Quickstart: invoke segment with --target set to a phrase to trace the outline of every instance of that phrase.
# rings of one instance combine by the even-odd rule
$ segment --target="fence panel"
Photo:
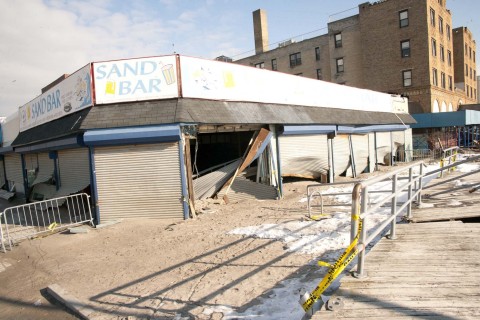
[[[73,226],[83,224],[88,222],[93,225],[89,195],[83,193],[62,197],[11,207],[4,210],[0,215],[0,236],[1,248],[5,253],[7,246],[11,250],[14,243],[24,239],[32,238],[37,236]]]

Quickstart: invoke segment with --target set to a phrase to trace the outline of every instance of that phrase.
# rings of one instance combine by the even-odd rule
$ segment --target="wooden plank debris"
[[[87,319],[85,320],[93,319],[92,315],[95,311],[89,308],[88,305],[82,302],[70,294],[64,289],[57,284],[53,284],[49,286],[48,285],[47,290],[48,294],[58,301],[82,319]]]

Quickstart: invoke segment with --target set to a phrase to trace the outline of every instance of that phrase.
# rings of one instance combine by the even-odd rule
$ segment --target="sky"
[[[358,5],[367,0],[343,0],[339,1],[315,0],[282,1],[274,0],[138,0],[132,1],[110,0],[0,0],[0,116],[7,116],[17,112],[18,108],[38,96],[42,88],[64,74],[71,74],[91,62],[140,57],[165,55],[175,53],[209,59],[224,55],[237,59],[254,54],[252,11],[260,8],[267,11],[269,41],[273,48],[281,41],[292,38],[299,40],[326,33],[327,22],[358,14]],[[475,38],[480,39],[480,19],[475,19],[480,9],[480,0],[447,0],[447,7],[452,11],[453,27],[466,26],[473,32]]]

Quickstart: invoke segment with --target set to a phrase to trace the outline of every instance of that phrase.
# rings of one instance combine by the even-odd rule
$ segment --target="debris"
[[[94,310],[90,309],[87,305],[83,303],[71,295],[57,284],[52,284],[46,288],[49,295],[58,301],[77,315],[83,319],[91,319],[90,315],[94,313]]]
[[[82,234],[87,233],[89,232],[88,228],[84,227],[73,227],[68,229],[70,233],[75,234]]]
[[[41,303],[41,299],[39,299],[34,302],[34,306],[41,306],[42,302]]]
[[[119,223],[123,220],[119,219],[121,220],[114,220],[106,222],[106,223],[98,224],[94,227],[97,229],[99,229],[111,226],[112,225],[114,225]]]

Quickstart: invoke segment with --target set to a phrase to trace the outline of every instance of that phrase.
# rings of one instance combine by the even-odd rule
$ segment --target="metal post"
[[[409,218],[410,219],[412,214],[411,213],[411,208],[412,198],[411,200],[412,194],[412,185],[411,183],[413,179],[413,168],[410,168],[409,171],[409,178],[408,180],[410,184],[409,183],[408,192],[408,197],[407,202],[408,200],[407,213],[407,218]]]
[[[422,196],[421,196],[423,188],[423,175],[424,167],[423,163],[424,162],[420,163],[420,167],[419,184],[419,190],[418,194],[417,201],[418,206],[421,206],[422,200]]]
[[[354,187],[352,191],[352,195],[351,224],[351,230],[350,243],[353,242],[356,235],[358,231],[359,220],[360,208],[360,198],[361,184],[357,183]]]
[[[396,216],[397,204],[397,175],[396,173],[393,177],[392,182],[392,195],[393,193],[391,208],[391,214],[392,216]],[[391,223],[391,228],[390,233],[388,236],[389,239],[396,239],[396,218],[394,218]]]
[[[362,219],[362,228],[359,240],[358,246],[361,247],[361,251],[360,251],[358,256],[357,271],[353,274],[357,278],[361,278],[366,276],[364,271],[365,257],[366,253],[365,250],[366,242],[365,244],[366,236],[366,218],[365,215]],[[368,208],[368,187],[362,187],[361,204],[361,215],[363,215],[367,212]]]

